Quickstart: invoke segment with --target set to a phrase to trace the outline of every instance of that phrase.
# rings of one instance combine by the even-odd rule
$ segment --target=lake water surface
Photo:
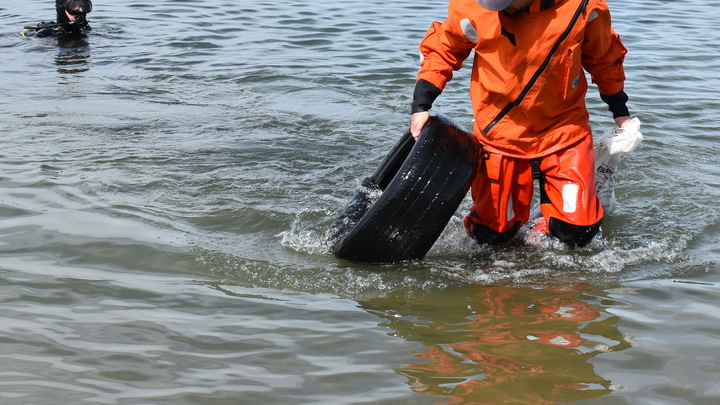
[[[0,157],[0,404],[561,404],[720,404],[720,174],[717,137],[720,124],[720,39],[714,3],[705,1],[610,0],[615,27],[630,50],[626,63],[631,111],[643,121],[644,143],[620,162],[616,211],[605,220],[601,237],[585,248],[573,251],[549,242],[518,239],[509,246],[481,249],[464,236],[460,221],[470,203],[466,201],[423,261],[385,266],[359,266],[339,261],[329,253],[329,227],[363,177],[371,173],[409,125],[408,111],[418,59],[417,46],[430,22],[445,18],[447,2],[292,0],[288,2],[211,0],[202,3],[184,0],[96,2],[89,18],[95,31],[83,41],[31,40],[18,35],[22,27],[55,17],[51,1],[30,0],[0,5],[0,131],[3,141]],[[471,128],[467,70],[459,73],[434,107]],[[593,88],[587,97],[596,136],[613,123]]]

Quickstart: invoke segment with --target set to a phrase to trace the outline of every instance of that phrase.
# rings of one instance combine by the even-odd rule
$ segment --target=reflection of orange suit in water
[[[598,354],[594,343],[590,348],[586,337],[598,336],[601,343],[612,339],[619,342],[615,349],[628,347],[614,325],[615,318],[601,317],[599,311],[576,297],[584,291],[577,289],[541,289],[492,286],[476,288],[480,296],[457,294],[466,297],[464,304],[448,301],[445,296],[439,299],[447,304],[447,311],[434,314],[433,319],[416,319],[420,314],[407,314],[416,321],[391,320],[390,326],[414,340],[422,340],[423,335],[427,335],[427,351],[417,352],[416,356],[429,361],[409,364],[397,371],[409,378],[415,392],[450,398],[448,403],[477,404],[514,403],[519,404],[553,404],[601,396],[610,392],[610,382],[596,375],[588,360]]]
[[[615,117],[623,120],[629,115],[626,105],[627,97],[623,91],[625,77],[622,64],[626,50],[616,33],[612,30],[609,10],[605,0],[533,0],[527,11],[515,16],[485,9],[474,0],[450,0],[447,21],[433,23],[419,47],[423,56],[414,95],[413,113],[427,111],[466,58],[475,50],[470,88],[475,120],[474,133],[484,149],[484,160],[472,185],[474,205],[464,222],[469,232],[481,243],[500,243],[508,240],[529,217],[534,175],[541,179],[541,208],[551,234],[571,245],[585,245],[598,231],[603,212],[595,191],[593,146],[588,114],[584,100],[588,86],[583,69],[589,72]]]

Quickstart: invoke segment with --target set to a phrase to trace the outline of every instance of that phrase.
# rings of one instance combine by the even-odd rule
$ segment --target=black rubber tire
[[[350,262],[380,264],[422,259],[438,238],[466,195],[476,169],[481,149],[473,135],[459,128],[443,115],[432,116],[425,126],[417,143],[407,131],[372,176],[364,180],[363,186],[367,188],[377,188],[383,192],[372,206],[365,190],[358,193],[350,202],[336,224],[333,252],[336,257]]]

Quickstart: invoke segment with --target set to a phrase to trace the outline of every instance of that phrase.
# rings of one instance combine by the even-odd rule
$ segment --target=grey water
[[[602,235],[586,248],[572,251],[551,242],[519,238],[508,246],[481,249],[464,236],[460,221],[469,205],[465,201],[424,261],[382,266],[360,266],[336,260],[329,251],[329,228],[364,177],[371,173],[409,125],[409,104],[418,63],[417,46],[430,22],[445,18],[447,2],[292,0],[288,2],[209,0],[201,3],[183,0],[96,2],[89,19],[95,31],[82,41],[32,40],[19,36],[23,26],[54,18],[52,1],[30,0],[0,4],[0,136],[0,404],[560,404],[720,404],[720,190],[717,135],[720,124],[720,32],[716,26],[716,5],[706,1],[609,0],[616,28],[629,49],[626,65],[630,110],[642,120],[643,144],[622,159],[616,188],[617,208],[603,223]],[[461,70],[434,108],[471,128],[467,72]],[[587,98],[596,137],[613,124],[609,114],[592,87]]]

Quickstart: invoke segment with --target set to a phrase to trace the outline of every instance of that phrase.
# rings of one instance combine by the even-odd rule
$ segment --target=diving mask
[[[57,3],[60,7],[66,10],[68,14],[75,15],[84,15],[90,13],[92,10],[92,2],[89,0],[63,0]]]

